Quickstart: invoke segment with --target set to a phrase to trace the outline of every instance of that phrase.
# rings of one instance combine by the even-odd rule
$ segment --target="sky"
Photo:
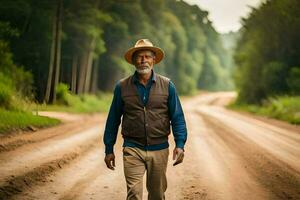
[[[237,31],[241,26],[240,19],[241,17],[245,17],[250,13],[251,9],[249,6],[256,7],[258,7],[263,0],[183,0],[186,2],[192,5],[196,4],[203,10],[205,10],[209,12],[209,19],[212,21],[215,28],[218,32],[222,33],[226,33],[230,31]]]

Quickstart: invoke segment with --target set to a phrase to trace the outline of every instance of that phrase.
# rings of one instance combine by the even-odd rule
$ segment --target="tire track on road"
[[[215,134],[224,141],[224,143],[238,155],[243,160],[245,164],[245,169],[261,184],[275,196],[271,199],[300,199],[300,173],[293,168],[289,166],[289,163],[286,163],[276,157],[261,146],[255,143],[234,130],[229,126],[223,122],[209,115],[199,112],[199,113],[203,118],[206,124],[212,129],[213,129]]]
[[[34,143],[38,143],[54,138],[66,137],[68,135],[73,135],[73,134],[84,130],[96,124],[97,123],[102,123],[103,119],[99,120],[100,119],[93,117],[95,116],[87,116],[82,118],[84,119],[79,121],[74,122],[70,122],[53,127],[40,130],[36,132],[26,132],[21,134],[15,135],[14,134],[7,136],[1,136],[0,139],[0,153],[3,153],[15,150],[25,145]]]
[[[192,178],[183,186],[185,191],[185,199],[197,199],[197,198],[218,200],[219,199],[233,200],[248,199],[268,199],[269,197],[268,193],[264,190],[261,184],[257,183],[255,179],[252,178],[245,169],[243,161],[239,158],[231,148],[229,148],[225,141],[218,137],[211,125],[206,123],[201,115],[200,115],[195,111],[191,111],[187,116],[187,120],[189,127],[190,138],[186,155],[185,163],[189,170],[185,175]]]

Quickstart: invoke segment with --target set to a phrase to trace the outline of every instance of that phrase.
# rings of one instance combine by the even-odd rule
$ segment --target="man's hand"
[[[110,153],[112,154],[107,154],[105,157],[104,162],[105,160],[106,165],[109,169],[114,170],[115,164],[115,157],[114,153]]]
[[[173,151],[173,160],[177,159],[176,160],[173,165],[174,166],[183,162],[184,154],[184,150],[181,148],[175,148]]]

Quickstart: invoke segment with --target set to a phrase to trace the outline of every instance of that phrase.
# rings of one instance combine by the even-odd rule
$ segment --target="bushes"
[[[16,66],[13,61],[13,56],[11,52],[9,47],[9,43],[3,39],[3,31],[14,32],[15,30],[9,28],[9,25],[5,24],[0,21],[0,107],[10,110],[23,110],[24,105],[28,99],[33,99],[33,79],[32,75],[29,71],[25,71],[22,67]]]
[[[28,106],[27,97],[23,96],[17,91],[13,82],[9,77],[0,72],[0,134],[7,133],[20,129],[26,130],[30,126],[39,127],[43,127],[52,126],[58,124],[60,120],[39,116],[33,115],[30,111],[26,109]]]
[[[261,110],[262,114],[266,114],[269,116],[286,121],[296,124],[300,124],[300,96],[296,96],[292,97],[288,96],[283,96],[275,98],[271,98],[264,104],[265,109]]]
[[[65,84],[61,83],[59,83],[56,88],[56,98],[57,104],[65,105],[67,106],[71,106],[72,104],[72,94],[69,90],[69,86]]]
[[[15,85],[11,79],[0,72],[0,107],[8,110],[17,111],[24,111],[28,110],[26,108],[30,98],[28,96],[24,96],[20,91],[17,91]]]
[[[230,107],[234,109],[241,110],[258,114],[286,121],[295,124],[300,124],[300,96],[280,96],[271,98],[265,100],[261,106],[256,105],[252,104],[241,104],[235,103],[229,106]]]
[[[287,82],[292,94],[296,95],[300,95],[300,67],[293,67],[292,69],[291,67],[289,74]]]
[[[29,100],[33,100],[33,79],[32,74],[28,71],[26,71],[21,67],[16,66],[13,61],[13,57],[10,51],[9,44],[2,39],[3,33],[4,28],[9,28],[8,26],[0,22],[0,134],[7,133],[20,129],[27,129],[31,126],[40,127],[50,126],[58,124],[60,120],[39,116],[35,116],[27,109],[29,105]],[[15,30],[9,29],[11,31]]]
[[[10,79],[4,76],[4,74],[0,72],[0,89],[1,87],[0,94],[0,107],[7,109],[12,109],[13,107],[13,96],[15,92]]]
[[[264,93],[268,94],[268,96],[284,94],[288,91],[287,83],[286,82],[287,72],[288,68],[287,67],[284,63],[278,62],[270,62],[263,66],[262,73],[261,82],[262,80],[262,87],[264,91]]]
[[[17,92],[13,83],[11,79],[0,72],[0,107],[8,110],[17,111],[25,111],[26,109],[26,104],[27,98],[23,96]]]
[[[44,110],[67,111],[65,112],[79,112],[79,113],[83,112],[90,113],[99,112],[103,112],[108,111],[110,103],[111,103],[112,96],[111,94],[101,93],[97,93],[97,95],[85,94],[79,96],[74,94],[70,91],[69,90],[69,86],[63,83],[59,83],[56,89],[56,104],[50,105],[42,105],[41,109]]]

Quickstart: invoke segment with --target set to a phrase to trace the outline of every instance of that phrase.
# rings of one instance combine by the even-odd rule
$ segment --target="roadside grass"
[[[110,93],[99,93],[96,95],[82,95],[80,96],[69,93],[63,99],[59,99],[56,104],[33,104],[30,106],[31,110],[36,111],[57,111],[75,113],[88,113],[107,112],[109,109],[111,102],[112,98],[112,94]]]
[[[44,110],[49,111],[71,112],[76,113],[89,113],[104,112],[108,111],[112,98],[112,94],[98,92],[97,95],[76,95],[71,92],[69,86],[63,83],[59,83],[55,89],[57,102],[53,105],[40,104],[33,102],[33,95],[29,89],[26,94],[22,89],[18,89],[15,80],[0,71],[0,133],[4,134],[19,130],[25,130],[38,128],[51,126],[59,124],[59,120],[41,116],[35,115],[36,111]]]
[[[59,124],[60,122],[59,120],[46,117],[38,116],[34,115],[28,108],[29,102],[30,102],[30,98],[24,96],[17,92],[15,87],[10,79],[5,76],[0,72],[0,129],[0,134],[3,135],[19,130],[34,130],[37,128],[47,127]]]
[[[112,94],[103,93],[96,95],[87,95],[79,96],[71,94],[68,98],[68,103],[63,103],[58,101],[58,103],[53,105],[40,104],[36,104],[31,102],[19,101],[14,101],[14,107],[17,107],[17,109],[8,109],[0,108],[0,134],[7,134],[19,130],[26,130],[31,129],[31,127],[41,128],[48,127],[60,124],[60,121],[57,119],[41,116],[35,115],[36,111],[54,111],[74,113],[88,113],[107,112],[110,106]]]
[[[0,91],[0,134],[8,134],[15,131],[20,130],[33,130],[36,128],[40,128],[52,126],[59,124],[60,120],[47,117],[36,115],[37,111],[57,111],[61,112],[82,113],[89,113],[104,112],[108,111],[112,98],[112,94],[108,93],[100,93],[100,92],[96,95],[76,95],[69,91],[68,86],[64,84],[59,84],[57,91],[57,100],[56,104],[50,105],[34,103],[30,98],[23,97],[16,92],[12,86],[8,85],[2,84],[2,88]]]
[[[277,96],[279,97],[270,98],[265,101],[261,106],[249,104],[240,104],[236,102],[233,103],[228,106],[230,108],[236,110],[244,111],[254,113],[260,115],[278,119],[281,120],[286,121],[292,124],[300,124],[300,96]]]
[[[40,128],[45,127],[53,126],[59,124],[60,122],[59,120],[47,117],[39,116],[35,115],[30,112],[24,111],[18,111],[8,110],[0,108],[0,133],[2,134],[6,134],[16,130],[26,130],[31,129],[34,127]]]

